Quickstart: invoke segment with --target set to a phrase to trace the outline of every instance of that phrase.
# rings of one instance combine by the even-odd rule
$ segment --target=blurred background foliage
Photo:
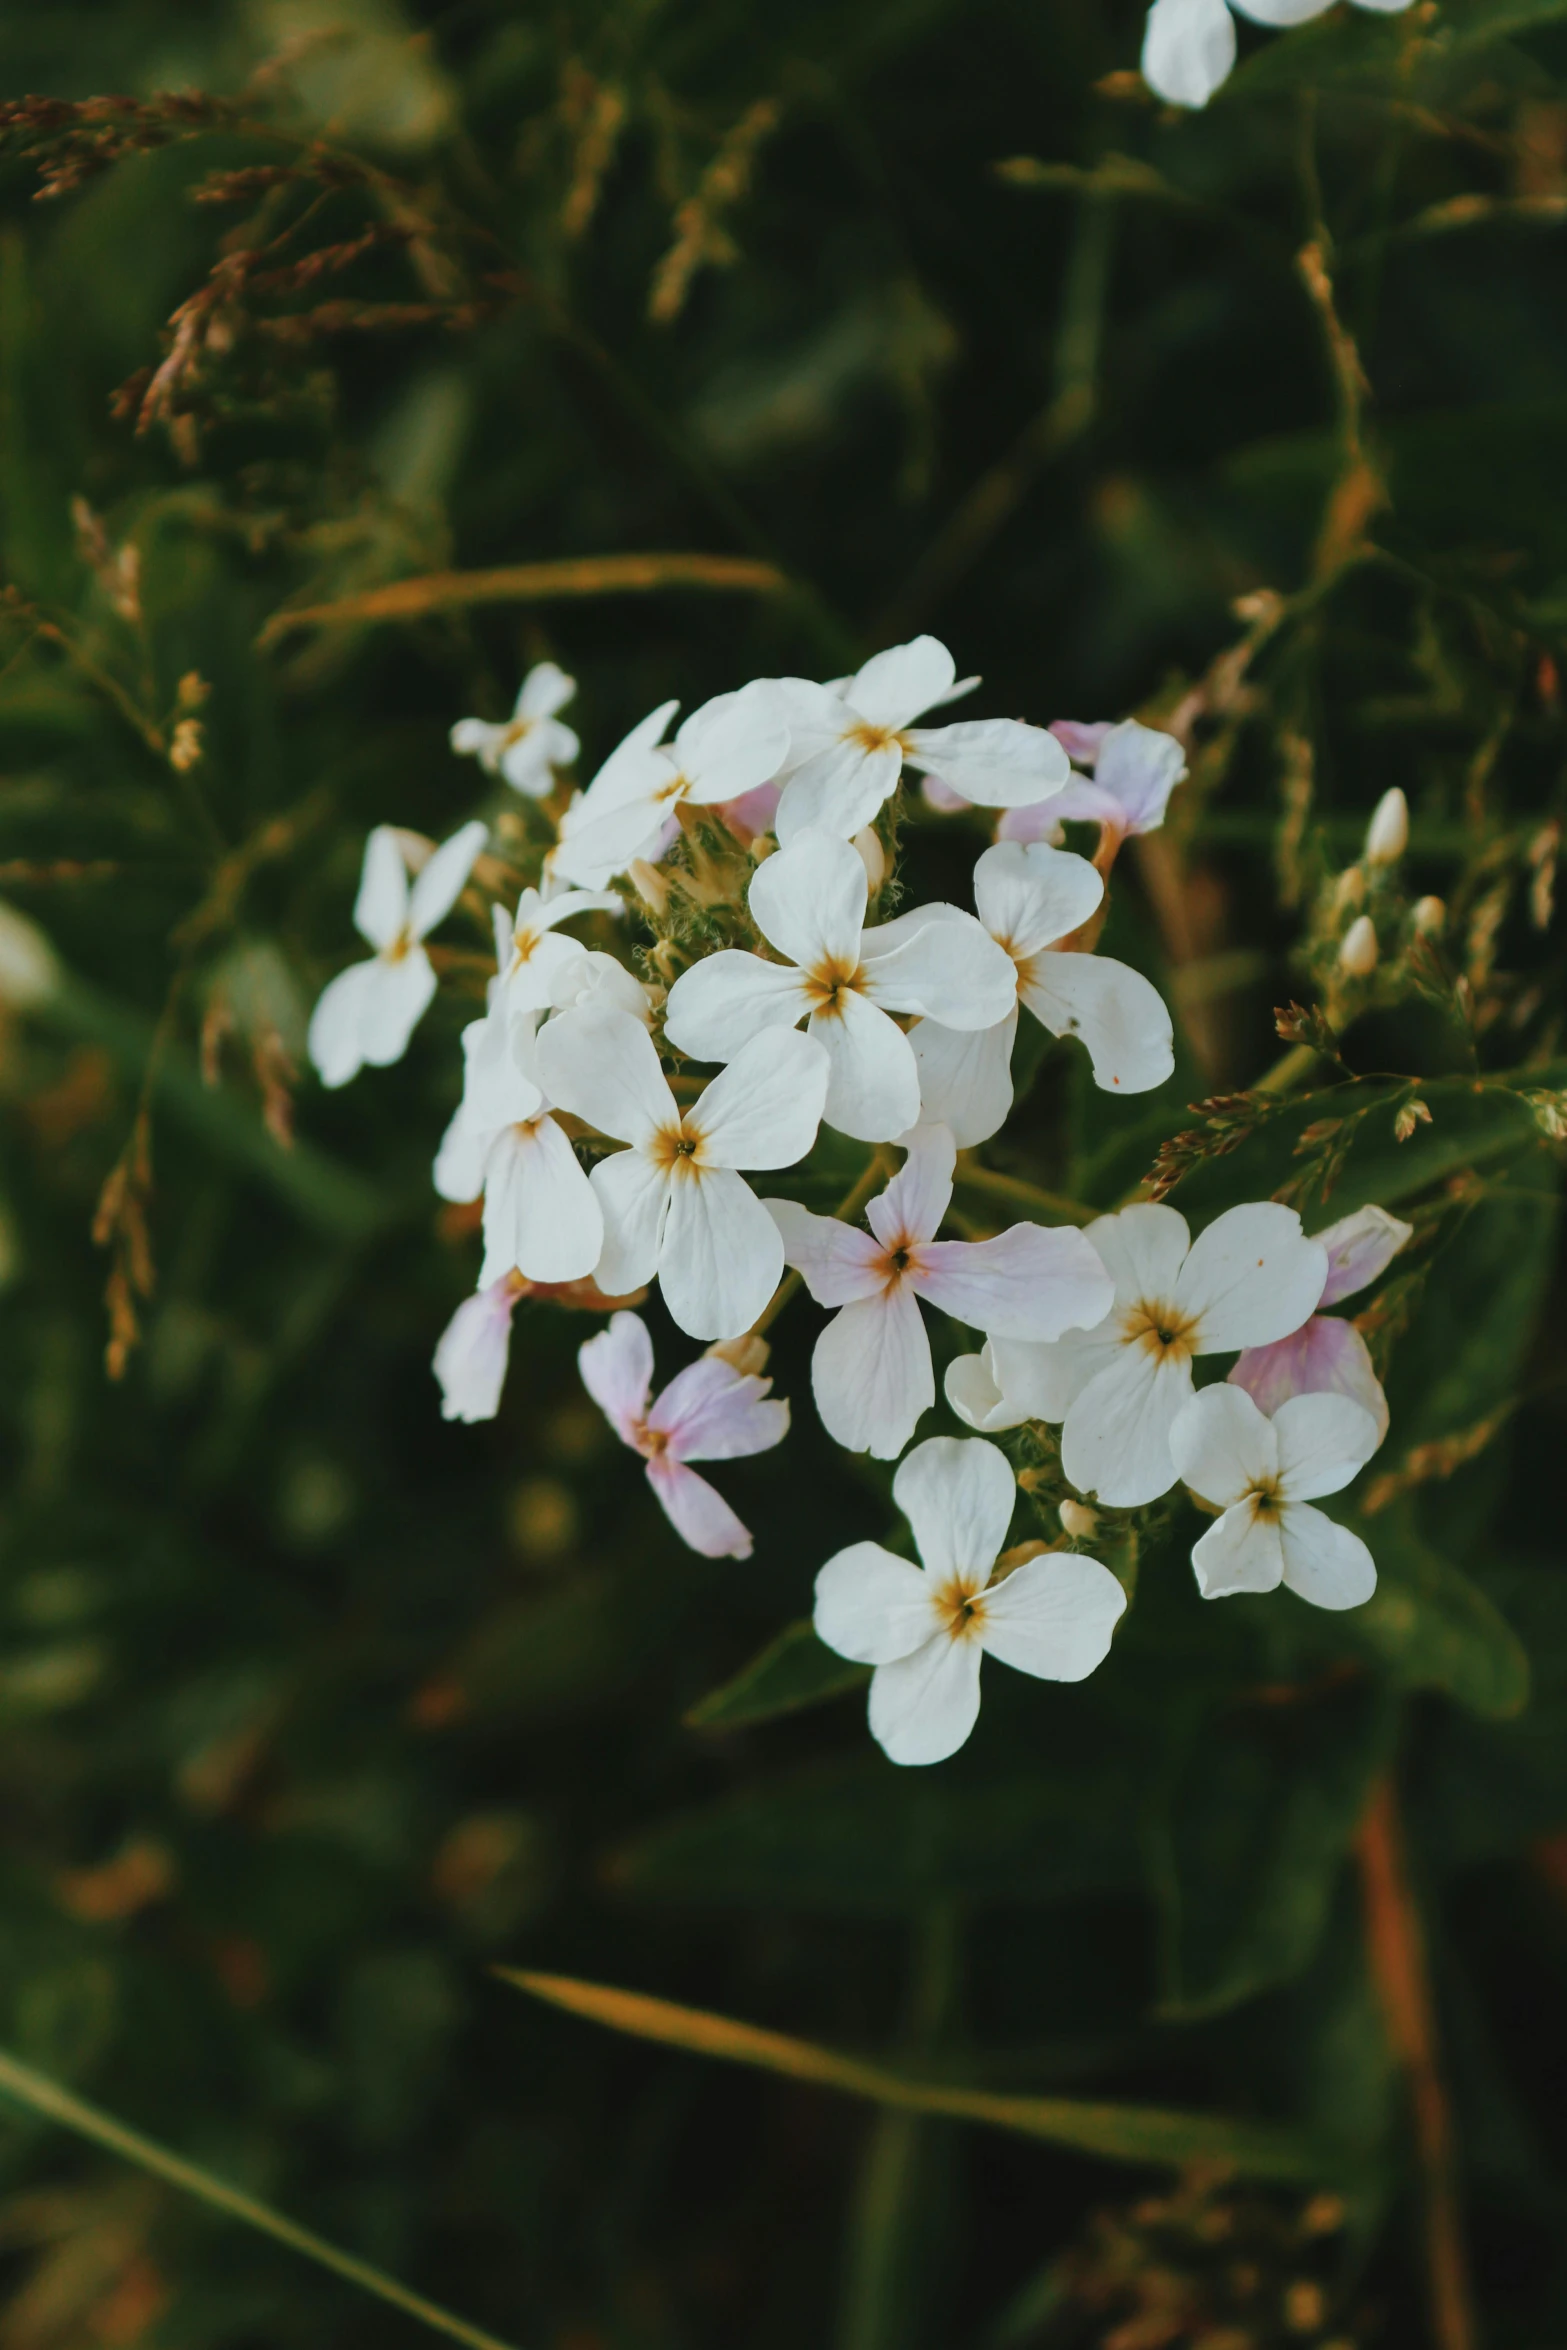
[[[1387,2341],[1538,2345],[1567,2330],[1567,1589],[1562,1558],[1563,1312],[1557,1237],[1564,950],[1551,892],[1565,789],[1560,664],[1567,625],[1567,10],[1560,0],[1446,0],[1242,38],[1242,67],[1203,116],[1161,113],[1134,78],[1141,11],[1105,0],[559,0],[2,0],[3,94],[135,101],[81,118],[14,114],[0,181],[0,893],[49,932],[68,977],[47,1004],[3,1019],[0,2038],[15,2055],[529,2350],[833,2343],[843,2350]],[[799,1642],[745,1679],[834,1545],[888,1529],[887,1476],[826,1444],[808,1402],[809,1309],[773,1333],[795,1436],[725,1480],[760,1539],[749,1565],[685,1554],[575,1383],[581,1314],[525,1307],[497,1422],[443,1425],[428,1356],[478,1262],[471,1223],[435,1208],[428,1163],[457,1091],[464,963],[402,1066],[331,1098],[296,1078],[308,1005],[344,955],[362,835],[379,820],[450,831],[476,786],[445,745],[456,716],[505,710],[523,666],[547,653],[577,675],[588,770],[646,708],[784,670],[823,675],[924,626],[986,675],[987,707],[1042,719],[1142,712],[1193,743],[1172,824],[1119,874],[1109,942],[1171,995],[1182,1061],[1158,1096],[1108,1105],[1057,1055],[992,1165],[1104,1207],[1166,1156],[1192,1217],[1293,1183],[1311,1224],[1377,1199],[1419,1227],[1373,1312],[1394,1432],[1359,1501],[1383,1574],[1376,1602],[1343,1620],[1274,1600],[1197,1601],[1174,1506],[1111,1662],[1081,1689],[993,1680],[972,1746],[937,1772],[896,1772]],[[414,2329],[314,2268],[9,2107],[0,2126],[0,2347],[379,2344]],[[1288,2186],[1121,2161],[709,2064],[519,1999],[495,1961],[656,1992],[974,2090],[1185,2109],[1294,2134]],[[1398,950],[1358,993],[1335,977],[1344,867],[1391,782],[1415,810]],[[433,574],[670,550],[746,562],[724,585],[462,595]],[[1274,1006],[1321,1006],[1355,1084],[1293,1094],[1326,1030],[1307,1028],[1277,1092],[1189,1119],[1275,1066]],[[979,836],[915,816],[907,862],[919,889],[959,895]],[[1418,893],[1447,902],[1443,951],[1406,952]],[[419,580],[403,606],[279,620]]]

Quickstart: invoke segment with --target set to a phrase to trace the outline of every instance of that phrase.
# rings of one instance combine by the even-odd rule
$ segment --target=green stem
[[[1029,1213],[1083,1226],[1093,1222],[1103,1211],[1096,1207],[1044,1189],[1019,1178],[977,1165],[961,1155],[955,1173],[955,1187],[1026,1209]]]

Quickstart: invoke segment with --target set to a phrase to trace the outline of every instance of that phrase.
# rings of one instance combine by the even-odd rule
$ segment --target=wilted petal
[[[855,966],[869,893],[865,867],[850,841],[822,831],[808,831],[764,861],[750,883],[747,905],[760,931],[777,950],[808,971],[830,961]]]
[[[1249,1491],[1274,1481],[1279,1469],[1279,1444],[1274,1426],[1246,1393],[1228,1384],[1206,1388],[1186,1406],[1170,1431],[1170,1449],[1177,1473],[1192,1491],[1217,1506],[1228,1507]]]
[[[628,1310],[614,1313],[606,1328],[578,1348],[578,1368],[584,1387],[625,1443],[634,1445],[640,1423],[646,1414],[654,1364],[652,1341],[641,1318]]]
[[[649,1461],[645,1474],[673,1529],[690,1549],[706,1557],[750,1558],[754,1542],[749,1530],[715,1488],[696,1472],[667,1454]]]
[[[974,868],[975,901],[982,924],[1017,960],[1032,956],[1079,929],[1099,909],[1105,891],[1102,877],[1085,858],[1037,842],[1027,846],[1008,840],[985,851]]]
[[[936,1437],[919,1444],[901,1464],[893,1480],[893,1501],[909,1523],[926,1571],[938,1586],[960,1578],[971,1591],[984,1585],[1005,1543],[1017,1497],[1015,1477],[1008,1459],[997,1447],[980,1439]]]
[[[722,1358],[709,1355],[688,1366],[670,1382],[646,1417],[649,1428],[667,1433],[669,1456],[681,1460],[747,1457],[776,1446],[789,1431],[789,1403],[769,1398],[770,1379],[738,1372]]]
[[[392,945],[409,918],[409,889],[404,859],[395,828],[379,825],[368,836],[353,917],[354,925],[365,939],[379,949]]]
[[[1277,1438],[1282,1488],[1287,1501],[1309,1500],[1344,1489],[1373,1455],[1380,1439],[1373,1417],[1344,1395],[1319,1393],[1300,1395],[1282,1404],[1272,1420]]]
[[[880,1295],[885,1285],[881,1245],[868,1234],[835,1218],[815,1215],[798,1203],[777,1198],[763,1201],[782,1235],[786,1263],[800,1272],[810,1295],[819,1304],[833,1308]]]
[[[750,1040],[708,1086],[686,1120],[687,1132],[700,1135],[706,1161],[713,1167],[768,1170],[792,1166],[811,1151],[823,1113],[829,1076],[827,1055],[812,1038],[789,1029],[772,1029]],[[650,1055],[654,1051],[645,1031],[639,1031]]]
[[[906,729],[917,716],[951,696],[956,680],[955,664],[948,649],[931,635],[922,635],[908,643],[881,651],[863,664],[846,685],[844,697],[853,712],[873,726],[896,730]]]
[[[1086,1679],[1108,1655],[1114,1630],[1127,1604],[1122,1586],[1102,1563],[1079,1553],[1056,1553],[1026,1561],[986,1593],[980,1620],[980,1640],[985,1651],[1000,1661],[1036,1677],[1065,1683]]]
[[[1234,24],[1225,0],[1155,0],[1147,19],[1140,68],[1149,87],[1167,102],[1193,108],[1203,106],[1228,77],[1237,54]]]
[[[1258,1517],[1249,1501],[1226,1511],[1201,1537],[1192,1550],[1192,1566],[1202,1596],[1210,1599],[1240,1593],[1261,1593],[1277,1588],[1283,1573],[1283,1554],[1278,1523]]]
[[[1148,1090],[1166,1081],[1175,1067],[1171,1017],[1157,989],[1141,974],[1113,960],[1082,952],[1041,953],[1030,963],[1021,988],[1023,1004],[1057,1037],[1076,1036],[1088,1050],[1096,1084],[1102,1089],[1130,1094]]]
[[[1370,1285],[1410,1240],[1414,1228],[1378,1206],[1366,1206],[1315,1235],[1328,1254],[1328,1275],[1319,1304],[1324,1308]]]
[[[1079,1490],[1110,1506],[1131,1507],[1157,1499],[1175,1483],[1177,1474],[1170,1448],[1170,1430],[1193,1392],[1190,1363],[1125,1345],[1073,1400],[1062,1429],[1062,1462],[1067,1476]]]
[[[978,1715],[980,1702],[979,1675],[982,1651],[976,1638],[952,1639],[944,1630],[910,1657],[878,1667],[872,1678],[868,1711],[870,1731],[893,1762],[906,1765],[931,1764],[946,1759],[967,1741]]]
[[[1271,1414],[1292,1396],[1314,1393],[1334,1393],[1348,1397],[1371,1415],[1380,1443],[1386,1436],[1389,1420],[1388,1405],[1365,1340],[1351,1322],[1317,1314],[1293,1334],[1266,1347],[1243,1350],[1228,1375],[1229,1382],[1245,1389],[1264,1412]]]
[[[647,1029],[630,1014],[618,1010],[592,1008],[565,1013],[545,1024],[536,1048],[541,1081],[552,1104],[581,1118],[605,1135],[633,1141],[678,1122],[678,1112]]]
[[[992,1028],[959,1032],[928,1020],[917,1021],[907,1034],[919,1073],[921,1119],[947,1126],[959,1147],[969,1148],[998,1132],[1010,1110],[1014,1096],[1009,1064],[1017,1028],[1017,1005]]]
[[[783,1242],[775,1222],[740,1175],[724,1167],[678,1174],[671,1187],[669,1215],[659,1262],[659,1278],[666,1306],[679,1328],[704,1341],[737,1337],[753,1323],[771,1298],[783,1270]]]
[[[678,977],[667,999],[664,1033],[677,1050],[701,1061],[727,1062],[769,1027],[794,1025],[810,1011],[811,996],[794,966],[770,962],[742,950],[722,949],[692,965]]]
[[[1314,1606],[1339,1611],[1362,1605],[1373,1596],[1377,1581],[1374,1558],[1361,1538],[1304,1502],[1285,1509],[1281,1524],[1283,1580],[1291,1590]]]
[[[941,1310],[993,1337],[1032,1342],[1057,1342],[1068,1329],[1091,1329],[1105,1317],[1114,1302],[1113,1285],[1092,1245],[1081,1231],[1068,1227],[1049,1228],[1030,1223],[1018,1225],[985,1242],[929,1242],[921,1248],[910,1278],[918,1293]]]
[[[924,1411],[934,1403],[935,1391],[929,1344],[913,1294],[901,1285],[878,1296],[844,1306],[817,1340],[812,1363],[813,1391],[822,1423],[834,1440],[850,1451],[868,1451],[878,1458],[894,1459],[902,1452]]]
[[[470,1424],[496,1416],[507,1370],[512,1316],[519,1292],[509,1280],[502,1280],[464,1300],[453,1316],[436,1347],[432,1368],[443,1393],[442,1417]]]
[[[1002,718],[964,721],[940,728],[910,730],[906,736],[909,759],[916,765],[933,769],[949,787],[976,805],[999,808],[1030,806],[1046,800],[1067,782],[1071,768],[1066,752],[1048,729]]]
[[[1223,1214],[1194,1241],[1175,1287],[1175,1303],[1200,1321],[1197,1351],[1208,1352],[1266,1344],[1301,1327],[1317,1305],[1326,1276],[1327,1257],[1320,1243],[1304,1237],[1296,1211],[1273,1201],[1241,1205]]]
[[[941,1621],[930,1580],[920,1569],[873,1542],[863,1540],[840,1551],[823,1566],[816,1578],[813,1623],[818,1637],[837,1654],[856,1662],[880,1666],[909,1655],[933,1636]]]

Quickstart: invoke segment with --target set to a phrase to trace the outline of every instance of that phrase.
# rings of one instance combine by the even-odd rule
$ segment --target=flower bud
[[[1434,937],[1440,935],[1445,926],[1447,912],[1444,901],[1436,895],[1426,895],[1419,899],[1412,910],[1413,927],[1417,935],[1423,937]]]
[[[1376,967],[1379,953],[1377,934],[1369,916],[1362,914],[1353,922],[1340,944],[1338,965],[1346,975],[1355,978],[1367,978]]]
[[[1099,1521],[1095,1510],[1076,1500],[1068,1498],[1060,1502],[1058,1514],[1063,1530],[1074,1539],[1088,1539],[1096,1531]]]
[[[57,991],[60,976],[53,951],[43,933],[30,920],[0,903],[0,1004],[22,1010],[47,999]]]
[[[1364,855],[1369,864],[1380,865],[1395,863],[1403,854],[1408,844],[1409,819],[1407,800],[1401,788],[1393,787],[1384,793],[1372,815],[1365,839]]]
[[[627,876],[641,901],[655,918],[662,917],[667,909],[669,893],[667,883],[656,867],[641,857],[632,859],[627,869]]]
[[[886,878],[886,860],[881,842],[874,828],[867,826],[854,836],[852,844],[865,867],[870,894],[876,895]]]
[[[735,1338],[713,1343],[704,1350],[706,1356],[723,1360],[741,1376],[761,1376],[765,1373],[770,1351],[769,1343],[757,1333],[746,1332]]]
[[[1364,901],[1366,882],[1364,867],[1357,863],[1348,867],[1336,877],[1333,892],[1333,904],[1336,912],[1360,906]]]

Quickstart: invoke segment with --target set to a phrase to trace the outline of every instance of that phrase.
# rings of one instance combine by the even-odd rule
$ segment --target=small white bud
[[[1393,787],[1383,794],[1374,811],[1366,834],[1364,854],[1368,862],[1378,865],[1393,864],[1403,855],[1408,843],[1409,819],[1407,800],[1401,788]]]
[[[886,877],[886,861],[881,842],[874,828],[867,826],[854,836],[853,845],[865,868],[870,892],[873,896],[881,887]]]
[[[57,991],[60,976],[53,950],[45,936],[29,919],[0,903],[0,1003],[22,1010],[46,1000]]]
[[[1417,935],[1424,937],[1438,936],[1445,928],[1447,913],[1444,901],[1436,895],[1426,895],[1419,899],[1412,910],[1413,927]]]
[[[1334,910],[1340,912],[1362,905],[1365,896],[1366,880],[1364,868],[1358,863],[1348,867],[1336,877],[1333,893]]]
[[[1377,934],[1369,916],[1362,914],[1356,918],[1342,940],[1339,951],[1339,966],[1345,974],[1354,978],[1367,978],[1376,967],[1379,954]]]
[[[1078,1501],[1068,1497],[1060,1503],[1058,1514],[1063,1530],[1074,1539],[1086,1539],[1092,1536],[1099,1523],[1097,1511]]]

